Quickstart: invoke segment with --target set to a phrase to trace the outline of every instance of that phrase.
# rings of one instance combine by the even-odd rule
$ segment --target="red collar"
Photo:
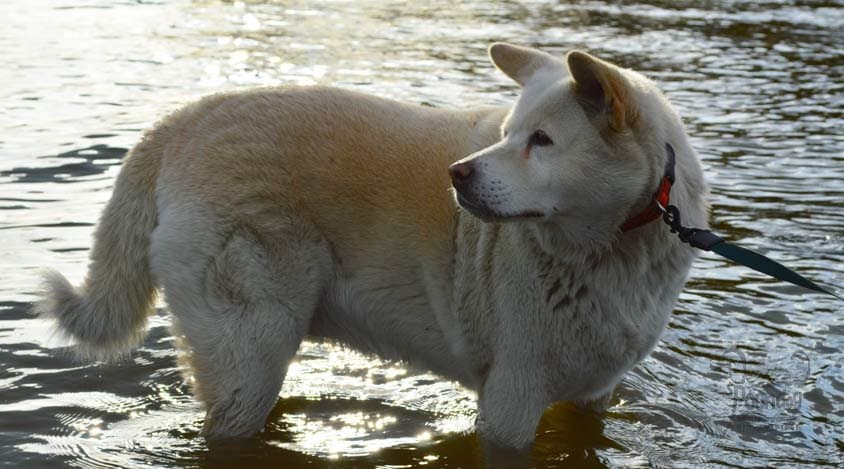
[[[667,159],[665,167],[665,172],[661,180],[657,190],[653,196],[649,205],[641,212],[625,221],[621,227],[621,232],[626,232],[644,225],[659,218],[665,211],[669,204],[670,191],[675,180],[675,154],[671,145],[666,142]]]

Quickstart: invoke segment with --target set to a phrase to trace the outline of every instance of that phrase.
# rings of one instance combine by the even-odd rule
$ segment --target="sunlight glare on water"
[[[433,374],[365,356],[330,343],[305,342],[293,364],[265,432],[253,440],[211,448],[198,436],[204,414],[180,374],[166,306],[161,308],[142,347],[120,364],[85,364],[74,360],[46,322],[29,316],[41,266],[55,267],[77,283],[84,277],[93,229],[111,190],[123,155],[157,119],[197,97],[219,91],[269,85],[333,85],[424,105],[460,107],[511,104],[518,89],[487,62],[486,47],[496,40],[541,47],[557,56],[579,47],[656,79],[683,116],[712,186],[713,228],[828,285],[844,285],[844,39],[844,5],[827,1],[544,2],[219,1],[12,0],[1,3],[0,56],[4,64],[0,80],[0,287],[0,463],[15,467],[223,467],[234,464],[279,467],[318,465],[476,467],[482,459],[473,433],[476,395]],[[839,467],[844,465],[844,329],[839,302],[790,287],[707,254],[698,260],[668,328],[654,353],[625,377],[604,417],[580,414],[564,403],[552,407],[539,426],[533,459],[541,467],[695,467],[714,466]]]

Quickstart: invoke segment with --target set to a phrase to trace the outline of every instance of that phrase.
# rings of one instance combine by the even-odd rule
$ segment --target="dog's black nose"
[[[454,164],[449,167],[449,173],[451,177],[453,186],[456,188],[467,184],[471,179],[474,172],[473,165],[471,162],[463,162]]]

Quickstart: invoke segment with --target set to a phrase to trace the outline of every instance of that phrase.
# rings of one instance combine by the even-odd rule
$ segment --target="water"
[[[650,75],[660,84],[684,116],[711,183],[714,227],[728,236],[783,261],[822,282],[844,286],[844,5],[837,1],[575,2],[471,2],[289,1],[285,2],[8,0],[0,5],[0,98],[0,364],[0,464],[12,467],[223,467],[231,463],[284,468],[305,465],[477,466],[480,460],[473,428],[474,395],[426,372],[352,353],[330,344],[306,343],[292,368],[266,432],[253,441],[211,449],[197,436],[203,415],[178,373],[166,308],[155,317],[143,347],[121,365],[81,364],[72,360],[46,323],[27,314],[38,286],[37,267],[54,266],[78,282],[84,274],[93,226],[110,192],[122,156],[145,129],[166,112],[201,95],[221,90],[271,84],[329,84],[435,106],[507,104],[517,91],[484,57],[488,43],[498,40],[535,45],[557,54],[580,47]],[[563,404],[552,408],[541,423],[533,457],[538,466],[840,466],[844,463],[844,325],[841,302],[804,292],[705,254],[696,264],[666,333],[654,353],[625,378],[604,418],[580,415]]]

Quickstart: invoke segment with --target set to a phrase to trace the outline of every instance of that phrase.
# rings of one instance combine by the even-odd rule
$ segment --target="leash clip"
[[[679,209],[675,205],[670,205],[664,208],[663,215],[663,221],[670,227],[670,231],[677,234],[681,241],[691,246],[702,250],[709,251],[716,245],[724,241],[722,238],[716,235],[709,230],[703,229],[686,227],[682,225]],[[658,203],[656,204],[661,207]]]

